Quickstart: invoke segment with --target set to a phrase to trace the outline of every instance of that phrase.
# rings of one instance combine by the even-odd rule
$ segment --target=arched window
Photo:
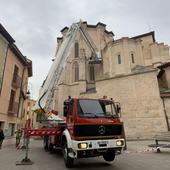
[[[90,81],[94,81],[95,79],[95,73],[94,66],[92,64],[90,67],[90,71],[89,69],[90,73]]]
[[[78,42],[75,42],[75,58],[78,58],[79,56],[79,46]]]
[[[76,61],[73,65],[73,81],[75,82],[79,81],[79,66],[77,62]]]
[[[118,64],[121,64],[121,55],[119,53],[117,57],[118,61]]]
[[[135,53],[131,52],[131,62],[134,63],[135,63],[134,54]]]

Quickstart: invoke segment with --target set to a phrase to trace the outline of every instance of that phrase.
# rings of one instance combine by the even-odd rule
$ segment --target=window
[[[17,82],[18,72],[19,68],[15,65],[14,69],[13,78],[13,82]]]
[[[135,63],[134,57],[134,53],[131,53],[131,59],[132,63]]]
[[[75,82],[79,81],[79,66],[77,62],[74,62],[72,66],[72,78],[73,82]]]
[[[73,102],[74,101],[70,102],[70,105],[69,110],[70,116],[73,116],[74,111]]]
[[[117,117],[118,116],[116,112],[115,108],[113,104],[113,102],[108,102],[96,100],[94,100],[81,99],[77,102],[78,112],[79,117],[96,118],[102,118],[115,117],[113,116]]]
[[[8,137],[13,136],[14,136],[15,130],[15,124],[13,123],[9,123],[7,134]]]
[[[74,80],[76,83],[79,79],[79,67],[77,63],[75,63],[74,68]]]
[[[4,127],[4,122],[0,121],[0,128],[3,129]]]
[[[119,53],[117,57],[118,57],[118,64],[121,64],[121,55]]]
[[[95,79],[95,73],[94,66],[90,66],[90,81],[94,81]]]
[[[13,90],[11,90],[11,92],[9,104],[8,110],[11,111],[15,110],[14,109],[14,105],[15,97],[16,92]]]
[[[77,41],[75,44],[75,58],[78,58],[79,56],[79,45]]]
[[[69,116],[70,122],[73,122],[74,108],[74,104],[73,99],[69,104],[70,108],[69,106],[69,114],[70,112]]]

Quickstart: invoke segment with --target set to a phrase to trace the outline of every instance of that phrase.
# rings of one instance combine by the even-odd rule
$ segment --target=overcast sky
[[[55,57],[54,56],[56,45],[56,37],[61,36],[60,31],[64,26],[70,26],[73,22],[77,22],[81,19],[86,21],[90,24],[95,25],[98,21],[105,23],[107,26],[107,30],[112,31],[115,35],[115,39],[127,36],[130,37],[145,33],[154,30],[157,42],[164,42],[170,46],[170,0],[141,0],[143,1],[135,0],[0,0],[0,22],[7,30],[15,40],[18,47],[23,54],[33,61],[33,76],[30,80],[29,86],[31,93],[31,95],[35,100],[38,96],[38,90],[46,76],[52,63],[51,59]]]

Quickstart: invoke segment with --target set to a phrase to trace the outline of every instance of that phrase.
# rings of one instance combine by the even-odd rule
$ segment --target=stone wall
[[[170,128],[170,97],[162,99],[164,100],[165,108],[168,120],[169,126]]]
[[[165,68],[165,72],[167,84],[167,85],[170,90],[170,67],[166,67],[168,68]]]
[[[75,57],[73,48],[67,61],[67,63],[61,79],[60,84],[57,88],[55,96],[56,96],[56,105],[55,107],[61,115],[63,111],[63,102],[68,96],[77,97],[82,96],[92,98],[101,98],[105,95],[121,103],[122,107],[122,119],[125,123],[125,129],[127,137],[132,138],[152,138],[156,133],[167,130],[165,115],[163,111],[163,105],[160,96],[157,78],[157,70],[153,70],[155,62],[165,62],[170,58],[169,53],[169,48],[163,44],[155,42],[154,37],[154,32],[131,38],[126,37],[113,41],[113,37],[109,34],[105,34],[105,26],[101,24],[92,27],[84,23],[83,27],[87,32],[90,39],[95,45],[95,47],[102,53],[102,63],[94,66],[95,68],[95,79],[94,83],[96,90],[96,92],[91,93],[87,87],[90,83],[89,76],[89,65],[88,60],[91,58],[92,52],[90,47],[78,32],[76,40],[79,44],[79,57]],[[74,64],[77,64],[79,68],[79,81],[75,82],[74,79],[75,74],[74,69]],[[118,60],[120,54],[121,62]],[[142,69],[137,71],[136,68]]]
[[[63,85],[59,86],[59,97],[60,99],[58,105],[61,114],[62,113],[63,105],[63,101],[67,98],[68,94],[73,97],[77,97],[82,96],[80,97],[95,98],[101,98],[105,95],[121,103],[122,111],[122,115],[121,119],[124,121],[125,127],[125,131],[127,138],[152,138],[156,134],[163,131],[166,131],[167,129],[164,112],[163,111],[163,107],[159,92],[158,85],[156,77],[156,72],[154,71],[144,73],[140,74],[133,74],[126,76],[119,77],[102,80],[96,82],[96,92],[92,93],[84,93],[80,95],[80,93],[85,87],[82,82],[78,83],[73,86],[69,86]]]

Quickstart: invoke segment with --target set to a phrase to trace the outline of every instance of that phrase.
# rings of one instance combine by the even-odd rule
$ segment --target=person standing
[[[0,150],[2,148],[2,144],[5,137],[2,129],[0,127]]]
[[[19,149],[19,146],[22,135],[22,131],[23,130],[19,129],[15,132],[16,134],[16,148]]]

